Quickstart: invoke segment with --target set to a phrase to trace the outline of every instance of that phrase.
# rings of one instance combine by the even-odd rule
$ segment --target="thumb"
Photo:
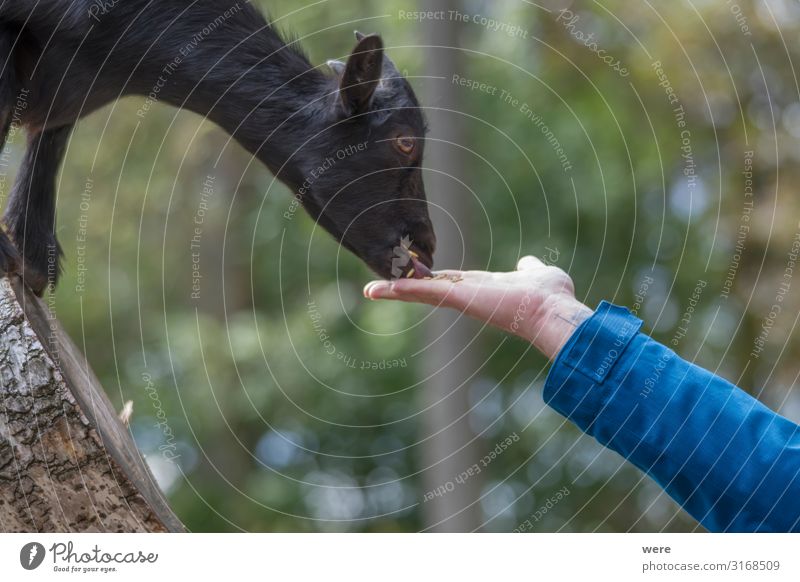
[[[517,271],[535,269],[544,266],[544,264],[541,260],[536,257],[531,255],[528,255],[523,257],[518,261],[517,266]]]

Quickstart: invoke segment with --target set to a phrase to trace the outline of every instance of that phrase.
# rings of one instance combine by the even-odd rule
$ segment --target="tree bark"
[[[426,144],[426,166],[432,170],[424,176],[437,236],[436,260],[438,268],[471,267],[469,241],[458,229],[469,232],[472,219],[470,194],[456,179],[463,179],[468,163],[459,145],[466,143],[464,132],[464,117],[446,110],[461,111],[463,104],[459,87],[449,81],[454,73],[463,73],[463,56],[459,48],[460,27],[456,20],[429,20],[424,34],[427,45],[434,47],[426,61],[426,87],[424,103],[436,105],[425,111],[431,126],[431,137]],[[468,391],[480,354],[469,344],[476,332],[475,324],[459,313],[441,309],[430,315],[426,331],[428,349],[424,355],[426,384],[421,392],[422,404],[426,411],[423,416],[423,461],[426,468],[421,475],[425,491],[430,492],[445,487],[481,457],[474,433],[470,428]],[[434,497],[423,504],[424,519],[428,530],[443,532],[463,532],[477,530],[483,522],[479,502],[482,478],[475,476],[442,495]],[[454,0],[425,0],[420,8],[431,11],[454,10],[463,8]]]
[[[183,531],[183,525],[172,512],[138,451],[129,432],[122,424],[88,364],[45,305],[15,278],[0,278],[0,530],[8,532],[152,532]]]

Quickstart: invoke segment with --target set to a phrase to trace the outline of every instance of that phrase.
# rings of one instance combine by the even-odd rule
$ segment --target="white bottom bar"
[[[419,580],[616,580],[800,580],[798,552],[800,537],[789,534],[305,534],[186,534],[176,535],[106,534],[1,534],[0,539],[0,569],[5,580],[54,580],[90,578],[122,581],[165,580],[172,576],[219,580],[274,580],[415,582]],[[30,571],[22,566],[37,562],[41,565]]]

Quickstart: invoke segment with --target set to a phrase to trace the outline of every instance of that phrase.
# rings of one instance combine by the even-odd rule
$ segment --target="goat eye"
[[[416,139],[409,137],[402,136],[395,138],[395,147],[403,153],[407,155],[411,154],[414,150],[416,145]]]

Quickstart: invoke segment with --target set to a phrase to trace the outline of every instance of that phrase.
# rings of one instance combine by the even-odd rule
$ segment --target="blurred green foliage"
[[[417,393],[426,387],[419,362],[425,307],[364,302],[359,291],[371,273],[300,214],[286,221],[291,194],[218,129],[197,116],[158,105],[143,120],[136,115],[141,100],[129,97],[82,120],[71,142],[59,183],[58,231],[66,256],[64,277],[51,306],[83,351],[117,406],[134,400],[132,431],[179,515],[191,530],[406,531],[423,528]],[[521,253],[547,257],[573,276],[579,296],[592,306],[602,298],[633,307],[643,282],[651,279],[639,313],[658,340],[671,342],[699,280],[707,282],[687,331],[674,349],[737,382],[797,421],[800,416],[794,374],[796,293],[791,293],[759,359],[749,353],[775,295],[798,224],[797,167],[800,149],[800,94],[795,71],[800,15],[796,4],[776,0],[738,3],[751,35],[744,34],[729,2],[575,2],[567,8],[580,18],[569,28],[557,2],[501,1],[464,1],[462,10],[519,26],[528,37],[512,36],[471,21],[461,23],[465,68],[457,74],[499,88],[495,95],[464,88],[463,109],[471,160],[462,177],[480,201],[475,224],[464,225],[478,260],[471,268],[511,269]],[[541,402],[546,363],[517,341],[487,329],[479,338],[483,361],[470,389],[472,426],[487,450],[513,432],[522,437],[482,472],[486,494],[480,502],[486,530],[511,531],[564,485],[571,493],[534,524],[537,531],[689,530],[696,526],[646,477],[572,428]],[[352,29],[381,32],[393,59],[427,95],[451,79],[422,79],[425,58],[435,58],[419,23],[397,16],[418,6],[408,1],[331,0],[326,2],[262,1],[281,27],[298,35],[314,63],[345,56],[353,46]],[[721,294],[735,250],[744,201],[744,156],[754,150],[754,208],[745,246],[729,297]],[[695,187],[687,186],[680,127],[652,63],[658,60],[684,111],[696,175]],[[213,176],[213,190],[202,223],[200,300],[191,299],[193,260],[190,246],[207,176]],[[593,34],[598,45],[628,67],[623,78],[576,37],[575,30]],[[557,139],[572,165],[566,172],[545,132],[520,110],[526,102]],[[169,439],[157,424],[159,407],[166,416],[180,460],[173,466],[159,454]],[[390,369],[364,370],[348,367],[351,362],[405,362]],[[343,358],[328,355],[318,332],[321,325]],[[519,100],[516,106],[501,98],[501,90]],[[78,255],[85,256],[85,273],[78,272]]]

